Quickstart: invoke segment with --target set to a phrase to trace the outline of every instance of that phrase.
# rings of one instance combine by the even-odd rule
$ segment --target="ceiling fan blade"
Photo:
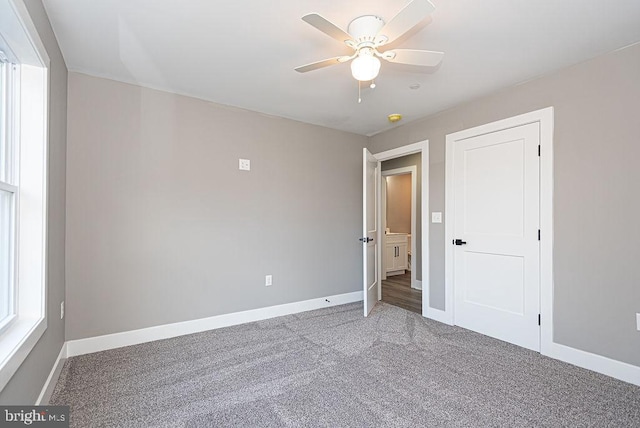
[[[393,41],[389,43],[384,43],[382,49],[390,50],[400,46],[421,31],[433,21],[432,16],[429,16],[411,29],[398,38]]]
[[[434,5],[428,0],[412,0],[379,31],[377,38],[383,37],[387,39],[380,44],[387,44],[394,41],[417,25],[431,13],[435,10]]]
[[[406,49],[393,49],[395,50],[385,51],[382,55],[382,57],[390,62],[404,64],[420,66],[429,66],[431,67],[436,66],[441,62],[444,55],[444,52],[422,50]]]
[[[295,71],[302,73],[307,72],[337,64],[348,61],[352,57],[346,56],[339,56],[341,57],[336,57],[315,62],[297,67],[296,66]]]
[[[349,34],[332,23],[320,15],[316,13],[312,13],[306,15],[302,17],[302,20],[306,22],[322,32],[339,41],[343,43],[353,38]]]

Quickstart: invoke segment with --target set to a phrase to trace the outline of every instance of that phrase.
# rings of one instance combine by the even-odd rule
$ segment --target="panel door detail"
[[[453,270],[454,274],[454,310],[455,324],[520,346],[540,351],[540,334],[538,320],[540,302],[539,242],[538,238],[539,220],[539,164],[538,147],[540,138],[539,123],[534,123],[454,142],[454,164],[453,184],[454,194],[454,238],[458,240],[458,245],[454,242]]]

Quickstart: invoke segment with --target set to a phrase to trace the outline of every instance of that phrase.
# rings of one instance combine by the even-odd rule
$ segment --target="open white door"
[[[375,157],[364,147],[363,152],[363,236],[360,240],[363,242],[363,283],[364,315],[367,316],[375,305],[378,299],[378,240],[377,233],[378,221],[377,217],[379,164]]]

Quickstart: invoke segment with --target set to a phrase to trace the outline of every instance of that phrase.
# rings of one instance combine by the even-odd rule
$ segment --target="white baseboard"
[[[70,357],[158,340],[251,322],[318,309],[356,302],[363,300],[363,291],[354,292],[268,307],[193,320],[123,332],[88,338],[67,341],[66,354]]]
[[[588,352],[553,342],[547,346],[547,351],[543,355],[612,377],[632,384],[640,386],[640,367]]]
[[[67,357],[67,343],[65,342],[62,346],[60,351],[56,359],[49,375],[36,401],[35,405],[47,405],[62,369],[63,364]]]
[[[386,276],[387,278],[391,276],[403,275],[406,274],[406,270],[402,269],[404,270],[388,271],[386,272]]]
[[[606,375],[629,383],[640,386],[640,367],[599,355],[591,353],[553,342],[541,344],[541,354],[551,358]],[[429,307],[423,316],[450,325],[454,325],[454,322],[450,314],[445,311]]]
[[[423,311],[423,315],[427,318],[449,325],[454,325],[453,320],[449,313],[445,311],[430,307],[426,307],[426,311]]]
[[[416,279],[414,285],[413,283],[412,288],[419,290],[422,290],[422,281]]]
[[[234,313],[165,325],[89,338],[68,341],[64,344],[38,399],[36,404],[40,404],[43,398],[55,384],[64,359],[70,357],[184,335],[287,315],[333,306],[362,301],[363,291],[354,292]],[[547,348],[543,355],[612,377],[626,382],[640,386],[640,367],[552,342]],[[448,312],[427,306],[423,316],[453,326],[453,320]]]

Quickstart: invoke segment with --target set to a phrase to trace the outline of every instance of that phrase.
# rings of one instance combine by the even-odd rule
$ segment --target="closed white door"
[[[378,162],[372,154],[365,148],[363,151],[363,236],[361,240],[363,243],[363,270],[364,314],[366,317],[375,305],[378,299],[378,247],[377,226],[378,222],[377,215],[377,209],[378,191],[377,187],[379,171]]]
[[[539,123],[534,123],[457,141],[453,147],[454,159],[453,185],[454,197],[454,241],[448,244],[454,246],[454,316],[456,325],[533,350],[540,351],[539,310],[540,306],[539,237]]]

